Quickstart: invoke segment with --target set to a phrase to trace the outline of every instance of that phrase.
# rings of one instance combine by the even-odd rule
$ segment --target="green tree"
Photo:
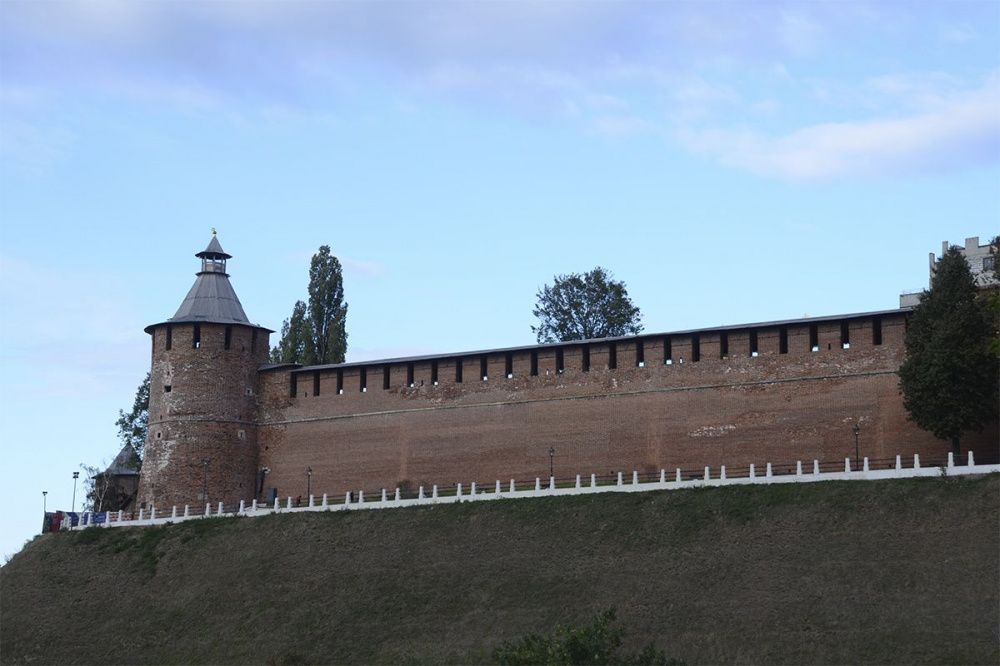
[[[306,304],[300,300],[295,303],[291,317],[282,323],[281,336],[278,345],[271,349],[271,361],[275,363],[306,363],[307,353],[307,345],[311,339],[311,334],[309,328],[309,323],[306,317]]]
[[[531,328],[540,343],[603,338],[638,334],[642,329],[641,312],[630,300],[624,282],[612,280],[613,276],[603,268],[599,266],[584,274],[556,275],[552,286],[546,285],[536,293],[537,301],[533,313],[539,320],[538,325]]]
[[[991,349],[992,328],[988,305],[979,296],[973,276],[965,259],[957,247],[951,247],[936,265],[929,290],[924,292],[910,319],[905,338],[906,358],[899,369],[900,389],[911,420],[939,438],[950,440],[956,458],[961,452],[961,437],[964,432],[979,431],[998,415],[998,357]]]
[[[637,654],[620,654],[624,630],[613,608],[597,614],[589,625],[577,628],[560,626],[550,635],[529,634],[517,640],[504,642],[494,650],[493,657],[496,662],[505,666],[551,665],[556,666],[583,664],[607,665],[669,666],[683,663],[675,660],[668,660],[664,653],[651,644]]]
[[[308,315],[311,337],[310,344],[306,351],[310,357],[310,364],[344,363],[347,346],[346,319],[348,306],[344,301],[342,270],[339,260],[330,254],[330,246],[323,245],[312,258],[310,268]]]
[[[346,318],[348,306],[344,301],[342,270],[339,260],[330,254],[330,247],[323,245],[312,258],[309,271],[308,302],[296,301],[291,317],[283,323],[279,344],[271,350],[271,361],[277,363],[296,363],[308,365],[344,362],[347,348]]]
[[[118,437],[123,444],[131,446],[140,460],[140,462],[144,454],[144,445],[147,437],[150,384],[150,373],[147,372],[146,376],[137,389],[131,410],[127,413],[119,409],[119,417],[116,422],[118,429]]]

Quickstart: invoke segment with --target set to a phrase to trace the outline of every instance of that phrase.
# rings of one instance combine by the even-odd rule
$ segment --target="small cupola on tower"
[[[231,256],[223,250],[217,238],[216,230],[213,228],[212,233],[212,237],[206,249],[196,254],[196,257],[202,258],[202,273],[226,273],[226,262]]]

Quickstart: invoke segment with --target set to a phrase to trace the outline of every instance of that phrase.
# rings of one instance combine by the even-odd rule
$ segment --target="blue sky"
[[[195,277],[197,253],[217,227],[235,287],[251,319],[276,330],[305,291],[309,256],[326,243],[345,265],[350,360],[530,343],[534,294],[552,275],[604,266],[626,283],[649,332],[896,307],[898,292],[926,285],[927,253],[970,236],[988,237],[1000,229],[1000,2],[777,3],[67,2],[25,3],[5,0],[0,6],[0,440],[7,481],[0,552],[12,553],[39,528],[42,490],[49,490],[49,507],[68,508],[77,464],[106,462],[117,450],[114,421],[148,368],[149,342],[142,327],[172,315]]]

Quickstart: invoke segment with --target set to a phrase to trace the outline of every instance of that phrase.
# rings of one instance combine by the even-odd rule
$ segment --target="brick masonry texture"
[[[623,339],[387,363],[373,362],[339,367],[258,369],[267,359],[267,331],[234,325],[232,350],[223,350],[224,326],[202,325],[202,346],[194,350],[191,325],[173,326],[171,351],[165,350],[166,326],[154,329],[150,430],[139,500],[166,505],[204,502],[204,460],[209,460],[208,499],[234,504],[275,487],[281,497],[307,495],[307,467],[312,469],[311,491],[340,497],[347,491],[438,485],[549,476],[549,447],[555,448],[555,475],[624,472],[818,459],[828,461],[854,456],[853,424],[859,423],[861,455],[879,459],[919,453],[926,458],[943,458],[949,446],[907,421],[895,373],[902,358],[906,312],[879,315],[882,344],[876,344],[875,317],[860,315],[839,320]],[[964,441],[984,460],[997,457],[997,425]],[[263,489],[257,485],[257,471],[269,468]]]

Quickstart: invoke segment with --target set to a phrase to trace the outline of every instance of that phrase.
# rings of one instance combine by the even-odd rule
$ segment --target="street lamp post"
[[[47,513],[47,491],[42,490],[43,500],[43,513]]]
[[[860,426],[856,423],[853,427],[853,432],[855,440],[855,446],[856,450],[855,455],[855,464],[856,470],[860,469],[859,442]]]
[[[206,503],[209,502],[207,493],[208,471],[209,462],[207,459],[203,459],[202,463],[204,472],[203,477],[203,498]]]
[[[548,452],[550,457],[550,477],[554,477],[554,459],[555,449],[551,447]]]
[[[311,497],[311,478],[313,471],[311,467],[307,467],[306,473],[307,477],[307,497]]]
[[[73,486],[72,505],[72,511],[75,512],[75,497],[77,481],[79,477],[79,471],[74,471],[72,475],[74,482]]]

